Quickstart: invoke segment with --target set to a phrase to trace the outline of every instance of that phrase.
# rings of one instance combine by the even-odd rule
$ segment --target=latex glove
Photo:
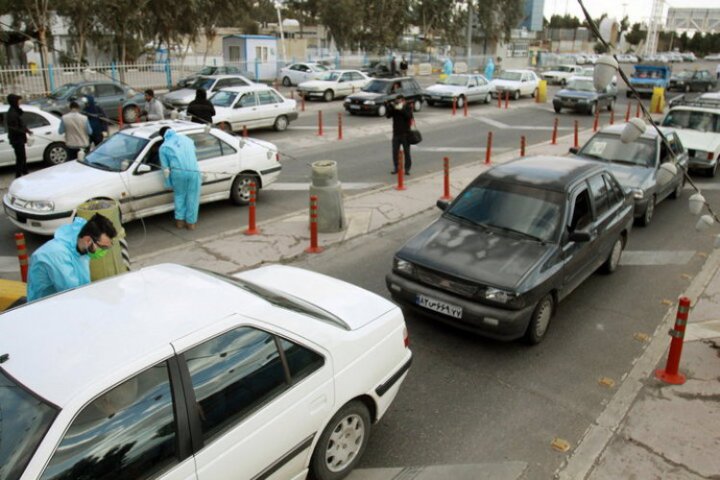
[[[170,169],[166,168],[164,169],[163,170],[163,174],[166,179],[170,177]]]
[[[398,110],[402,110],[402,109],[404,105],[403,103],[395,103],[394,106],[395,109]]]
[[[34,136],[31,132],[30,134],[28,134],[26,142],[27,146],[29,147],[33,145],[35,140]]]

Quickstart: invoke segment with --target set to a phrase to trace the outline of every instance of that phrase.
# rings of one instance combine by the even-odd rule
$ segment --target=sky
[[[619,21],[627,13],[631,23],[647,21],[651,11],[653,0],[583,0],[583,3],[592,17],[596,18],[607,12],[610,17],[615,16]],[[547,19],[554,14],[564,15],[565,13],[582,18],[582,12],[577,0],[545,0],[544,9],[544,15]],[[720,2],[716,0],[665,0],[665,14],[668,7],[687,8],[720,8]]]

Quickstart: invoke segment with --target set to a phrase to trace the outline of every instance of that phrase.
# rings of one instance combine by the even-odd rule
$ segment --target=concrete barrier
[[[457,62],[454,69],[454,73],[463,74],[468,73],[468,67],[467,63],[463,62]]]
[[[418,75],[423,76],[431,75],[432,73],[432,65],[429,63],[422,63],[417,66],[418,68]]]

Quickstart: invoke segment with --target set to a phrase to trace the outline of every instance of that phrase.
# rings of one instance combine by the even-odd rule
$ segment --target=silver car
[[[163,103],[167,108],[176,109],[185,109],[194,99],[196,94],[196,90],[201,88],[206,90],[209,98],[212,93],[221,89],[230,87],[249,86],[255,83],[241,75],[212,75],[210,76],[203,76],[199,77],[187,87],[167,93],[161,99]]]
[[[488,103],[492,100],[492,95],[495,91],[495,87],[483,75],[475,74],[454,74],[447,77],[444,81],[431,86],[425,89],[424,96],[429,106],[431,106],[437,103],[452,104],[455,100],[457,108],[463,108],[466,102],[478,102]]]
[[[85,82],[69,83],[60,87],[47,96],[26,102],[27,104],[56,115],[61,116],[69,111],[69,102],[76,101],[83,106],[88,96],[93,96],[96,104],[104,110],[109,118],[116,120],[119,118],[119,107],[138,93],[131,88],[111,81],[87,81]]]

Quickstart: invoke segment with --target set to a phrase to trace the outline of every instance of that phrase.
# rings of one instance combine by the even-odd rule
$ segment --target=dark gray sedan
[[[611,83],[604,91],[596,91],[591,77],[572,77],[564,88],[558,92],[553,99],[553,106],[556,113],[559,113],[563,108],[594,115],[598,109],[606,108],[609,112],[613,110],[617,95],[617,88]]]
[[[494,338],[508,340],[524,337],[531,344],[539,343],[545,336],[552,316],[559,302],[600,267],[609,273],[616,270],[633,221],[632,199],[627,195],[606,165],[567,157],[529,157],[497,166],[481,174],[450,204],[438,200],[438,206],[446,212],[432,224],[409,240],[395,255],[392,272],[386,276],[386,284],[394,300],[404,306],[460,328]]]
[[[62,86],[46,97],[38,98],[27,102],[27,104],[35,106],[50,113],[61,116],[69,111],[69,105],[70,101],[76,101],[82,106],[88,96],[93,96],[97,105],[103,108],[109,118],[117,120],[120,114],[119,107],[128,99],[137,94],[133,89],[110,81],[89,81],[87,82],[69,83]]]

